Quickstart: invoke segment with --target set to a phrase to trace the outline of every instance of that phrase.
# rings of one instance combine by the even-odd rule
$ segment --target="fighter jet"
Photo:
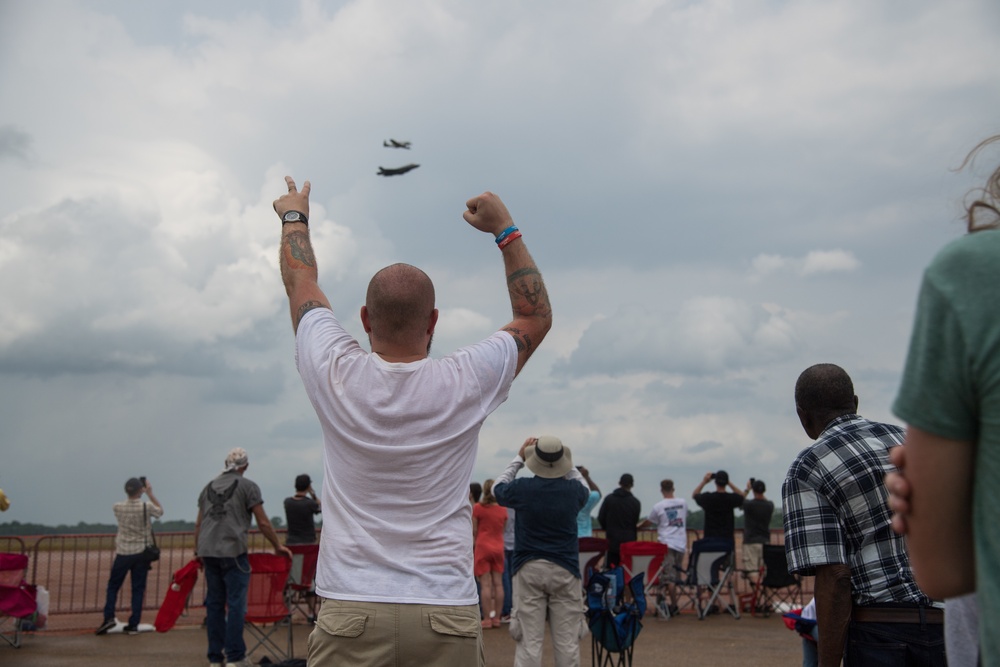
[[[409,150],[411,146],[411,141],[397,141],[393,139],[389,139],[388,141],[383,141],[383,147],[400,148]]]
[[[420,166],[421,165],[412,163],[398,168],[391,168],[387,169],[380,166],[377,175],[384,176],[392,176],[404,174]]]

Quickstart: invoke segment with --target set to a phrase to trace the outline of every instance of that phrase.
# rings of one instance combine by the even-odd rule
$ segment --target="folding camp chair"
[[[23,626],[37,611],[36,595],[36,587],[28,584],[25,579],[29,559],[25,554],[11,553],[0,553],[0,637],[15,648],[19,648],[21,644]]]
[[[734,585],[732,579],[734,568],[733,557],[734,541],[721,538],[703,538],[693,542],[689,559],[688,570],[676,585],[692,599],[689,605],[694,607],[700,621],[713,612],[713,607],[719,599],[724,588],[728,589],[730,603],[726,609],[734,618],[739,619],[740,613],[736,600]],[[703,604],[702,600],[703,593],[709,593],[709,600]]]
[[[286,592],[288,602],[293,614],[297,611],[303,615],[309,623],[314,623],[316,618],[317,597],[315,593],[315,584],[314,580],[318,561],[319,544],[309,545],[287,545],[293,555],[289,580]]]
[[[625,584],[624,568],[616,567],[603,573],[593,572],[587,590],[587,612],[588,626],[592,635],[592,667],[631,667],[635,640],[642,628],[641,619],[645,613],[646,603],[644,592],[644,574],[640,573]]]
[[[286,602],[285,591],[291,567],[291,559],[284,556],[265,553],[250,553],[248,556],[251,572],[247,598],[247,609],[244,628],[251,634],[248,644],[247,657],[257,649],[262,647],[272,653],[272,663],[293,658],[293,641],[291,621],[291,612]],[[287,633],[287,642],[281,638],[282,633]],[[283,649],[279,642],[287,644]]]
[[[603,559],[608,549],[608,541],[602,538],[586,537],[578,538],[579,552],[579,565],[584,592],[586,592],[591,572],[598,571],[601,559]]]
[[[786,611],[796,606],[801,607],[803,598],[800,576],[789,573],[786,554],[784,545],[764,545],[763,556],[765,571],[764,577],[761,581],[761,594],[757,607],[766,617],[773,611]]]
[[[668,546],[658,542],[642,541],[631,541],[620,544],[621,565],[625,570],[627,580],[645,572],[645,596],[655,595],[660,582],[660,571],[668,550]]]

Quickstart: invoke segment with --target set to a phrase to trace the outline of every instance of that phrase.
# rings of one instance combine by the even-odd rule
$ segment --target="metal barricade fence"
[[[42,536],[36,538],[13,536],[0,537],[0,551],[29,554],[29,582],[47,587],[50,595],[50,616],[64,614],[85,614],[102,612],[104,606],[108,579],[114,557],[114,534],[79,534]],[[153,564],[147,582],[144,609],[155,610],[159,608],[171,583],[172,574],[194,558],[194,533],[189,532],[156,532],[156,541],[161,550],[161,559]],[[190,609],[203,608],[205,593],[204,578],[200,577],[189,601]],[[251,531],[249,551],[271,551],[271,546],[260,532]],[[127,611],[130,603],[130,586],[126,583],[119,592],[116,610]],[[740,570],[742,531],[736,531],[736,568]],[[735,582],[738,594],[749,592],[750,587],[746,579],[737,576]],[[803,579],[803,591],[807,601],[813,593],[813,578]],[[639,531],[639,540],[656,541],[656,531]],[[773,528],[771,541],[775,544],[783,544],[783,531]],[[698,530],[688,529],[688,545],[701,536]],[[603,536],[603,531],[595,530],[595,536]]]
[[[111,534],[81,534],[77,535],[51,535],[28,539],[31,548],[25,549],[25,541],[21,538],[2,538],[19,542],[23,553],[29,553],[29,571],[31,583],[44,586],[50,593],[50,616],[62,614],[80,614],[100,612],[104,609],[108,580],[114,557],[115,536]],[[194,532],[156,532],[156,541],[161,551],[161,558],[152,564],[147,580],[144,609],[158,610],[172,581],[172,574],[194,558]],[[259,531],[251,531],[249,551],[271,551],[271,545]],[[203,607],[205,592],[204,578],[199,576],[199,581],[192,593],[189,603],[191,608]],[[119,591],[116,609],[126,611],[130,608],[130,586],[127,581]]]

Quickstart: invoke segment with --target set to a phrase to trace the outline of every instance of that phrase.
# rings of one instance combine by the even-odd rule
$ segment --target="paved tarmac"
[[[780,616],[765,618],[745,616],[738,621],[727,615],[711,616],[701,622],[693,615],[684,614],[666,621],[647,616],[634,646],[633,667],[661,667],[667,663],[693,667],[738,664],[758,666],[797,667],[802,663],[800,637],[786,628]],[[178,626],[167,633],[148,632],[132,636],[116,635],[94,636],[93,629],[46,630],[26,635],[21,648],[15,649],[0,641],[0,666],[5,667],[189,667],[207,667],[205,632],[197,625]],[[507,626],[483,631],[488,667],[511,667],[516,646],[506,630]],[[295,657],[305,657],[307,636],[312,626],[297,623],[293,626]],[[581,642],[581,666],[592,665],[589,638]],[[95,615],[74,624],[78,627],[96,627],[100,619]],[[547,636],[543,665],[553,665],[550,642]],[[258,652],[251,656],[257,662],[265,654]]]

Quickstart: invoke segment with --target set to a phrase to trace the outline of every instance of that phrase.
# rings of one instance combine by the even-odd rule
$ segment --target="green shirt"
[[[973,499],[973,522],[983,667],[1000,667],[1000,606],[1000,498],[997,490],[1000,483],[1000,230],[987,230],[968,235],[951,242],[939,253],[925,272],[900,393],[893,406],[894,412],[912,426],[941,437],[975,443],[976,448]]]

